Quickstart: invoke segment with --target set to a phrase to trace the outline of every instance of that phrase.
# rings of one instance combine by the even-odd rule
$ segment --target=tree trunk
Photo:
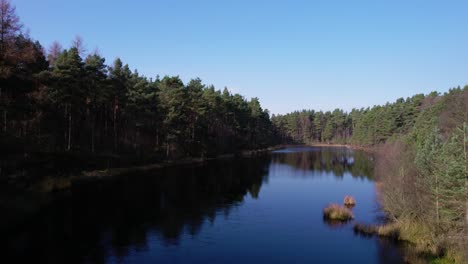
[[[3,112],[3,120],[4,118],[3,122],[4,120],[3,125],[3,132],[7,133],[6,132],[7,128],[7,112],[6,108],[5,108]],[[0,88],[0,98],[2,98],[2,92],[3,92],[2,88]],[[6,105],[4,106],[6,107]],[[3,46],[3,43],[2,44]]]
[[[435,190],[436,208],[436,226],[438,229],[440,221],[439,210],[439,191],[438,180],[438,176],[436,172],[435,178],[436,186]]]
[[[108,118],[107,111],[108,113],[107,109],[108,110],[106,106],[105,109],[103,112],[104,122],[104,126],[105,134],[107,137],[108,133]]]
[[[65,104],[64,113],[64,122],[67,122],[65,121],[68,116],[68,104]],[[63,133],[64,139],[63,137],[64,141],[64,144],[65,146],[68,139],[67,133],[67,129],[64,129],[63,131],[64,135]]]
[[[433,172],[435,175],[435,190],[436,208],[436,226],[438,229],[440,221],[439,210],[439,183],[438,174],[437,172]]]
[[[23,123],[23,133],[24,137],[26,137],[28,132],[28,123],[25,121]],[[23,114],[23,120],[27,120],[26,119],[26,114]]]
[[[117,122],[117,111],[118,107],[117,100],[115,97],[114,102],[114,110],[113,114],[114,120],[113,128],[114,136],[114,151],[116,151],[117,147],[117,126],[116,128]]]
[[[156,147],[159,148],[159,129],[156,129]]]
[[[136,152],[137,147],[138,135],[138,128],[135,124],[135,133],[133,147]]]
[[[41,142],[41,119],[39,119],[38,124],[38,138],[37,136],[38,140],[38,144],[42,143]]]
[[[95,123],[93,119],[91,126],[91,152],[94,153],[95,149],[94,142],[94,138],[95,130],[94,132],[95,128]]]
[[[465,183],[464,189],[465,193],[465,230],[468,234],[468,179],[467,162],[468,164],[467,155],[467,141],[468,143],[467,135],[467,131],[468,127],[465,121],[463,124],[463,141],[464,147],[463,145],[464,155],[464,161],[465,167],[464,165]]]
[[[166,143],[166,155],[167,159],[169,156],[170,148],[169,144],[169,140],[167,140]]]
[[[192,131],[191,136],[192,142],[196,141],[194,140],[195,138],[195,126],[193,123],[192,127]]]
[[[128,142],[130,142],[129,137],[129,133],[128,129],[124,129],[122,130],[123,134],[123,138],[125,143]],[[124,122],[124,126],[122,127],[127,128],[128,126],[128,120],[125,120]]]
[[[7,133],[6,132],[7,126],[7,113],[6,109],[4,109],[3,114],[3,120],[4,118],[3,122],[4,120],[3,124],[4,122],[3,127],[3,132]],[[0,99],[2,96],[2,88],[0,88]]]
[[[70,103],[70,106],[68,118],[68,141],[67,150],[70,151],[71,147],[71,140],[72,124],[72,107]]]
[[[3,113],[3,117],[4,121],[3,119],[4,123],[3,130],[6,134],[7,128],[7,110],[4,110]]]

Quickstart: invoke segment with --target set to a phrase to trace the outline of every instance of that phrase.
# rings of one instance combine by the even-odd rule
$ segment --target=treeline
[[[348,142],[352,134],[352,121],[349,115],[342,110],[337,109],[332,112],[329,111],[325,112],[317,112],[313,110],[307,110],[297,111],[283,115],[272,115],[272,122],[278,130],[279,136],[283,142],[308,144],[320,142],[336,142],[344,143]]]
[[[22,27],[13,7],[9,1],[1,0],[0,79],[1,147],[4,155],[15,153],[22,155],[33,152],[57,152],[61,151],[136,155],[161,159],[189,156],[205,157],[225,153],[232,153],[245,149],[262,148],[273,144],[275,139],[274,130],[267,110],[262,108],[257,97],[249,100],[238,94],[232,94],[225,88],[222,92],[211,85],[204,85],[200,79],[194,79],[185,84],[178,76],[148,78],[131,69],[118,58],[110,66],[105,64],[105,59],[96,52],[86,54],[81,38],[76,38],[70,48],[63,49],[59,43],[54,43],[46,53],[41,44],[22,33]]]
[[[279,135],[283,141],[308,144],[317,143],[327,143],[350,144],[365,146],[374,145],[384,143],[391,138],[396,138],[409,132],[422,109],[424,104],[438,96],[436,92],[427,95],[419,94],[405,99],[401,98],[392,103],[388,103],[384,105],[358,109],[354,109],[349,113],[339,109],[324,112],[322,111],[306,110],[298,111],[283,115],[272,115],[272,121],[277,128]]]
[[[443,254],[461,264],[468,260],[468,152],[468,85],[463,88],[453,89],[441,96],[433,95],[424,98],[411,127],[408,133],[381,146],[378,152],[376,174],[382,183],[381,195],[384,208],[395,222],[404,230],[401,235],[407,240],[415,242],[422,251],[439,255]]]

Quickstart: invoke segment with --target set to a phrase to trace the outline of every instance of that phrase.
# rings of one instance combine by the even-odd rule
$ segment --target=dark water
[[[143,175],[130,175],[96,183],[75,185],[69,193],[43,209],[19,227],[11,230],[1,238],[8,243],[2,247],[2,263],[15,263],[27,261],[31,263],[402,263],[402,258],[397,247],[388,241],[360,236],[353,233],[352,222],[342,225],[323,222],[322,209],[331,202],[342,203],[344,195],[349,194],[356,198],[358,204],[353,210],[357,221],[371,223],[381,222],[382,214],[376,199],[376,190],[371,175],[371,159],[362,153],[339,148],[290,148],[255,158],[215,161],[202,166],[166,169]]]

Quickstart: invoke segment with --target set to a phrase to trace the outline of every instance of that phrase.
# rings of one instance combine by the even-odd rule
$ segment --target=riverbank
[[[146,165],[144,160],[139,161],[134,157],[129,157],[113,155],[104,156],[102,155],[73,152],[60,154],[50,153],[43,155],[38,154],[28,157],[27,162],[15,166],[28,168],[12,173],[3,175],[1,179],[4,187],[10,189],[14,189],[18,192],[35,192],[44,193],[62,191],[70,188],[72,184],[82,181],[97,180],[130,173],[150,171],[175,166],[184,166],[200,164],[213,160],[225,159],[229,159],[237,157],[252,157],[260,154],[287,147],[287,145],[279,145],[266,148],[240,151],[236,153],[222,154],[212,157],[189,157],[176,160],[163,160],[155,162],[147,161]],[[106,161],[106,157],[113,160]],[[82,164],[82,169],[79,168],[79,164]]]
[[[98,170],[86,170],[81,172],[60,174],[47,174],[43,176],[39,176],[35,179],[26,175],[16,175],[7,179],[10,180],[1,186],[0,207],[4,215],[0,220],[0,232],[6,232],[14,226],[20,226],[31,216],[46,208],[55,197],[67,194],[74,184],[81,184],[92,183],[96,181],[112,179],[122,175],[134,173],[139,173],[178,166],[193,166],[200,165],[213,160],[232,159],[238,157],[253,157],[279,149],[286,147],[285,145],[279,145],[272,147],[253,150],[247,150],[234,154],[224,154],[208,158],[186,158],[178,160],[166,161],[138,166],[121,167]]]
[[[285,145],[280,145],[276,146],[262,149],[251,150],[247,150],[234,154],[225,154],[219,155],[215,157],[209,158],[185,158],[180,160],[170,161],[165,161],[163,162],[145,165],[121,168],[112,168],[104,170],[100,170],[86,171],[82,173],[81,177],[75,177],[75,180],[80,180],[86,178],[102,178],[123,175],[128,173],[139,172],[143,172],[176,166],[194,165],[203,163],[209,161],[214,160],[225,159],[229,159],[237,157],[250,157],[254,156],[286,147]]]
[[[376,147],[374,146],[366,146],[347,144],[343,144],[329,143],[331,144],[325,143],[313,143],[311,144],[307,144],[307,146],[316,147],[342,147],[354,150],[364,151],[367,152],[372,153],[376,152]]]
[[[305,146],[320,147],[343,147],[355,150],[370,151],[370,148],[365,148],[360,146],[340,144],[332,144],[316,143],[318,144],[300,145],[286,144],[278,145],[266,148],[240,151],[236,153],[223,154],[212,157],[191,157],[175,160],[167,160],[140,165],[131,165],[117,166],[113,167],[109,162],[108,168],[98,169],[89,168],[81,171],[76,171],[64,172],[56,174],[50,171],[35,180],[36,176],[32,177],[25,175],[25,177],[19,176],[10,176],[8,185],[25,185],[21,181],[27,181],[27,189],[34,192],[47,193],[67,190],[75,183],[92,181],[105,179],[132,173],[138,173],[178,166],[192,166],[214,160],[226,159],[230,159],[238,157],[251,157],[276,150],[289,147]],[[66,153],[68,157],[73,157],[80,162],[87,162],[87,160],[75,153],[73,155]],[[118,160],[118,156],[112,158]],[[41,163],[37,160],[36,165]],[[51,167],[50,164],[45,167]],[[45,157],[44,160],[50,159]]]
[[[360,223],[355,223],[353,227],[354,232],[366,236],[376,236],[401,242],[407,244],[409,249],[405,261],[408,263],[431,263],[464,263],[462,254],[464,250],[456,247],[448,241],[436,241],[431,234],[430,228],[427,224],[408,219],[399,219],[388,223],[380,225],[375,225]]]

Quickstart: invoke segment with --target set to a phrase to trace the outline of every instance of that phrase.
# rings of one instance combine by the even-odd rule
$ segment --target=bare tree
[[[86,47],[85,46],[84,41],[82,37],[78,35],[76,35],[74,40],[72,42],[72,47],[77,49],[79,54],[82,57],[86,57],[84,56],[87,51]]]
[[[63,48],[59,42],[58,41],[54,41],[49,48],[48,51],[47,60],[48,58],[49,64],[53,67],[55,63],[55,62],[63,50]]]
[[[11,5],[10,0],[0,0],[0,78],[8,78],[11,74],[15,65],[14,58],[14,52],[13,50],[15,37],[19,34],[22,27],[20,23],[19,18],[15,12],[15,7]],[[7,91],[4,91],[4,87],[0,87],[0,102],[7,106],[9,102],[8,98]],[[3,114],[3,131],[6,132],[7,128],[7,107],[1,107]]]
[[[0,0],[0,77],[8,77],[10,70],[6,63],[10,58],[13,54],[11,47],[13,46],[15,37],[19,34],[22,27],[18,17],[15,12],[15,7],[11,5],[10,0]]]

